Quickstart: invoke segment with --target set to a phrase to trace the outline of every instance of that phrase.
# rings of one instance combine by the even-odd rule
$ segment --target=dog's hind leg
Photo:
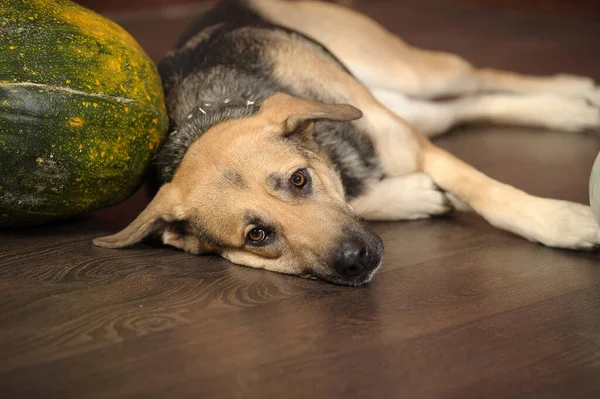
[[[550,94],[587,100],[600,107],[600,90],[591,79],[574,75],[529,76],[506,71],[487,69],[477,69],[461,57],[449,53],[419,49],[411,46],[370,18],[352,10],[335,4],[314,1],[286,2],[275,0],[249,0],[257,9],[270,20],[303,33],[321,42],[348,67],[350,71],[370,89],[383,89],[400,92],[415,98],[428,99],[498,91],[514,93]]]
[[[263,15],[273,22],[301,32],[325,45],[358,79],[369,88],[379,88],[397,91],[418,98],[432,98],[449,95],[456,95],[477,90],[477,83],[473,77],[473,67],[466,61],[457,56],[447,53],[424,51],[410,46],[369,17],[345,7],[336,4],[314,1],[288,2],[276,0],[250,0],[251,4]]]
[[[566,74],[559,74],[551,76],[533,76],[520,74],[508,71],[492,69],[476,69],[475,74],[478,84],[479,91],[486,92],[504,92],[526,94],[534,93],[543,94],[552,94],[565,97],[585,100],[597,107],[600,107],[600,89],[591,78],[581,76]]]
[[[600,127],[600,110],[581,99],[562,97],[554,95],[538,94],[517,95],[509,94],[482,94],[467,96],[445,101],[432,101],[413,99],[400,93],[386,90],[373,90],[373,95],[384,105],[407,121],[429,138],[443,133],[456,125],[477,122],[483,122],[497,124],[542,127],[573,132],[580,132],[590,129],[596,129]]]

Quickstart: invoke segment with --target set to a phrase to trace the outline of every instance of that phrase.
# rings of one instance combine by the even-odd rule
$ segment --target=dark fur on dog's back
[[[197,18],[184,32],[179,38],[174,47],[175,49],[183,47],[188,41],[207,28],[225,22],[233,26],[264,25],[270,23],[242,0],[226,0],[221,2],[218,6],[210,9],[205,13]]]
[[[266,53],[272,44],[264,33],[273,32],[283,34],[286,40],[309,43],[311,50],[323,54],[341,69],[347,72],[346,68],[322,45],[307,37],[291,30],[272,24],[242,1],[225,1],[201,17],[182,37],[174,50],[170,52],[160,64],[159,69],[164,83],[167,107],[173,130],[156,159],[161,182],[170,181],[188,147],[209,128],[223,121],[249,116],[255,113],[262,102],[276,92],[285,92],[292,95],[326,103],[345,102],[327,91],[327,87],[294,89],[291,82],[284,82],[274,77],[273,71],[276,66]],[[313,136],[320,151],[326,154],[339,170],[347,197],[351,199],[363,193],[367,181],[382,178],[382,172],[371,141],[353,122],[335,123],[320,121],[315,124]]]

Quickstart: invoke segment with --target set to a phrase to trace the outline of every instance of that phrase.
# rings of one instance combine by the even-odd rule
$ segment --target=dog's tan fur
[[[411,47],[365,16],[333,4],[313,2],[283,2],[275,0],[249,0],[253,5],[276,22],[317,39],[333,52],[356,76],[357,80],[319,51],[302,51],[301,46],[312,46],[300,40],[291,43],[274,32],[263,32],[272,43],[269,55],[276,66],[275,73],[281,81],[289,82],[298,93],[319,90],[324,85],[351,106],[325,105],[281,94],[270,97],[255,116],[219,124],[211,129],[189,148],[171,183],[164,185],[147,209],[121,233],[94,241],[98,246],[121,247],[137,242],[164,222],[186,220],[185,226],[164,226],[163,242],[193,253],[216,252],[235,263],[296,275],[310,274],[308,266],[318,273],[327,274],[328,270],[322,256],[337,240],[344,224],[353,220],[353,211],[368,219],[413,219],[446,212],[453,208],[476,211],[492,224],[548,246],[588,250],[600,245],[600,232],[589,207],[569,202],[535,197],[490,178],[431,143],[428,137],[446,130],[455,123],[477,120],[538,125],[560,128],[579,130],[600,125],[600,92],[590,79],[563,75],[554,77],[530,77],[502,71],[476,69],[456,55],[421,50]],[[279,139],[294,132],[299,140],[310,142],[311,119],[349,121],[359,117],[360,109],[364,117],[354,122],[369,134],[385,172],[386,179],[370,182],[368,192],[346,204],[340,180],[325,155],[304,151]],[[248,209],[264,209],[285,238],[276,245],[260,248],[249,248],[243,243],[250,226],[243,219]],[[276,171],[286,176],[305,166],[312,170],[316,194],[308,201],[299,201],[272,190],[268,178]],[[464,96],[451,104],[439,105],[427,101],[435,96]],[[562,120],[553,122],[551,113],[563,111]],[[508,92],[503,94],[489,93],[498,90]],[[439,193],[435,185],[446,191]]]

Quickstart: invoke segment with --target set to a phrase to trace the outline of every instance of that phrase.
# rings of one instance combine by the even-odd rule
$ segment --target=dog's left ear
[[[107,248],[124,248],[136,244],[149,235],[155,232],[163,230],[167,223],[177,219],[173,214],[174,207],[180,200],[179,190],[170,182],[162,186],[154,198],[146,208],[134,221],[121,231],[112,235],[94,239],[92,243],[96,246]]]
[[[284,128],[283,135],[287,134],[316,120],[347,121],[355,120],[362,117],[362,113],[359,109],[347,104],[327,104],[299,98],[282,93],[276,93],[264,101],[260,109],[260,114],[270,119],[274,122],[283,124]]]

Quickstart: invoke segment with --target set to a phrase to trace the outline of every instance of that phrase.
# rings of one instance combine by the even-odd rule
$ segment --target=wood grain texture
[[[128,397],[187,398],[597,398],[600,391],[600,255],[548,249],[492,228],[473,214],[416,222],[372,224],[386,244],[384,267],[368,287],[347,288],[236,266],[216,257],[186,255],[175,250],[142,244],[128,250],[114,251],[92,247],[91,239],[126,226],[148,202],[148,194],[143,190],[119,206],[63,222],[21,231],[0,232],[0,398],[123,398]],[[408,6],[376,1],[357,5],[413,44],[456,52],[482,65],[533,73],[574,72],[600,78],[599,29],[595,23],[544,16],[518,16],[474,9],[434,8],[429,4]],[[459,129],[439,140],[439,144],[492,176],[538,195],[587,202],[587,177],[600,145],[598,135],[575,135],[536,129],[472,127]],[[138,17],[127,14],[113,16],[134,35],[155,60],[160,58],[192,17],[192,12],[174,17],[159,11]]]

